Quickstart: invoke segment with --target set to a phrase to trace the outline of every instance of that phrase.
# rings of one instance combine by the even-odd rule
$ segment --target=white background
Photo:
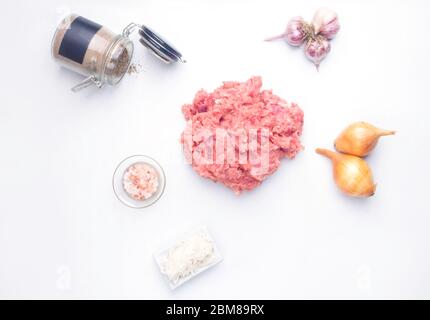
[[[0,298],[179,298],[430,298],[430,269],[429,140],[430,4],[425,1],[185,1],[5,1],[0,12],[2,32],[0,98]],[[185,123],[180,106],[191,101],[198,88],[213,90],[225,80],[244,81],[252,75],[261,75],[265,86],[289,101],[297,102],[305,112],[305,124],[302,142],[306,149],[292,161],[285,160],[277,172],[255,190],[238,197],[225,187],[199,177],[183,160],[179,138]],[[116,88],[90,89],[75,95],[68,89],[82,78],[59,67],[50,56],[51,37],[60,18],[71,10],[119,32],[131,21],[147,24],[168,38],[181,50],[188,61],[185,65],[164,66],[142,49],[137,53],[144,66],[144,72],[127,78]],[[383,138],[369,160],[378,186],[376,195],[369,199],[352,199],[341,194],[332,182],[330,161],[313,153],[316,147],[331,147],[335,137],[349,122],[363,120],[398,132],[396,136]],[[164,284],[151,255],[169,240],[202,223],[209,227],[225,258],[222,264],[173,292]],[[125,207],[114,196],[111,185],[112,172],[120,161],[133,154],[147,154],[162,163],[167,176],[167,191],[156,205],[139,211]],[[264,43],[263,38],[283,31],[289,18],[300,14],[309,20],[319,6],[328,6],[338,11],[342,28],[318,74],[300,49],[293,49],[282,42]]]

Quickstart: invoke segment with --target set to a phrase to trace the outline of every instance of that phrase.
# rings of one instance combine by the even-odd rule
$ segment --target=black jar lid
[[[177,50],[169,43],[159,35],[144,25],[141,25],[139,29],[140,40],[139,40],[141,44],[148,48],[154,55],[166,63],[175,62],[186,62],[182,58],[182,54]]]

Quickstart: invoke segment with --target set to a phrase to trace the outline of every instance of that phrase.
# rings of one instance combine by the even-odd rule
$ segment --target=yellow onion
[[[318,148],[315,152],[330,159],[333,165],[333,177],[337,185],[345,194],[356,197],[370,197],[375,193],[376,187],[373,181],[373,177],[372,172],[366,161],[358,157],[335,152],[325,149]]]
[[[395,134],[395,131],[389,130],[380,129],[368,123],[364,122],[357,122],[352,124],[342,131],[342,132],[335,141],[334,146],[337,151],[344,153],[361,157],[367,156],[375,147],[380,137]]]

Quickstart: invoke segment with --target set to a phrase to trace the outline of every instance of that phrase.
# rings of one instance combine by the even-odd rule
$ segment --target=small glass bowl
[[[112,181],[113,185],[113,189],[116,196],[123,204],[132,208],[144,208],[149,206],[157,202],[164,192],[166,180],[164,172],[162,168],[158,162],[151,158],[147,156],[141,155],[135,155],[129,157],[125,159],[119,164],[115,170]],[[150,197],[144,200],[136,200],[130,197],[123,187],[123,181],[124,175],[128,168],[137,163],[144,163],[149,165],[154,168],[158,176],[158,181],[159,183],[157,191]]]

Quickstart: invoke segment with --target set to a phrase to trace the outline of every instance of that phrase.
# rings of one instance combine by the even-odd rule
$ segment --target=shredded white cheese
[[[163,274],[164,272],[171,283],[176,284],[185,278],[197,272],[202,268],[210,264],[214,259],[214,244],[206,229],[200,229],[181,241],[167,251],[167,253],[164,257],[161,265]]]

